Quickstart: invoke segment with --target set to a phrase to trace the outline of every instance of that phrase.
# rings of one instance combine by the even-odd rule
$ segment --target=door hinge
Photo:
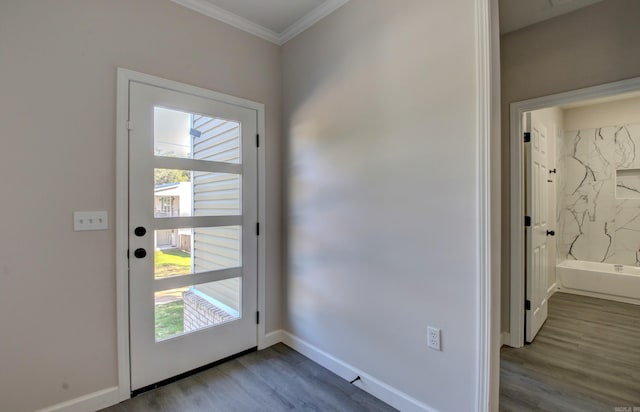
[[[260,234],[260,224],[258,221],[256,224],[256,233],[258,237]]]
[[[531,141],[531,133],[529,132],[524,132],[523,136],[524,140],[524,143],[527,143]]]
[[[126,252],[127,258],[128,260],[129,258],[129,249],[127,249],[127,254]]]
[[[132,129],[133,131],[133,122],[129,120],[128,122],[127,120],[127,130],[131,131]]]
[[[529,216],[525,216],[524,219],[524,226],[526,227],[530,227],[531,225],[531,217]]]
[[[256,323],[259,324],[260,324],[260,313],[258,310],[256,313]]]
[[[260,143],[259,139],[260,135],[258,133],[256,136],[256,147],[260,148],[258,147],[260,147]]]
[[[530,300],[525,300],[525,310],[531,310],[531,304]]]

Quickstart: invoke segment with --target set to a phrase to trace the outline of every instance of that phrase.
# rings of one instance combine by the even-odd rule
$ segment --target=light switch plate
[[[74,227],[74,231],[104,230],[108,229],[108,219],[106,211],[77,211],[73,213]]]

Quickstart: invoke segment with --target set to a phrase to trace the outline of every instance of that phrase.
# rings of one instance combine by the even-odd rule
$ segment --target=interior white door
[[[547,131],[540,123],[532,122],[531,113],[526,113],[523,120],[525,133],[529,133],[530,141],[525,144],[525,183],[526,187],[525,212],[528,221],[526,226],[525,311],[525,341],[531,343],[547,318],[548,313],[547,296],[548,271],[547,258],[547,237],[549,228],[548,215],[548,194],[547,181],[548,177],[547,154]]]
[[[257,114],[255,110],[177,91],[131,81],[129,88],[129,260],[131,389],[136,390],[257,346],[257,150],[255,142],[257,131]],[[171,242],[161,242],[168,230],[172,236]]]

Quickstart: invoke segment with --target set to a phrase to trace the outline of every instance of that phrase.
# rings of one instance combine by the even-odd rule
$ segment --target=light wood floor
[[[614,412],[616,407],[640,407],[640,306],[562,293],[556,293],[549,301],[549,317],[532,344],[518,349],[503,347],[501,354],[500,397],[500,411],[532,411],[575,412],[600,411]]]
[[[284,345],[279,344],[265,350],[251,353],[181,380],[148,392],[109,408],[102,412],[210,412],[291,411],[395,411],[391,407]]]

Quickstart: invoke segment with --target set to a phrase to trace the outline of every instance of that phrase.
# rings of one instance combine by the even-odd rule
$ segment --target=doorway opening
[[[512,247],[511,251],[510,330],[503,344],[512,348],[503,348],[501,374],[501,403],[517,392],[510,383],[520,380],[538,381],[552,390],[572,395],[571,402],[613,407],[628,404],[616,402],[640,400],[639,382],[630,373],[626,381],[617,379],[623,368],[640,368],[640,357],[633,355],[634,341],[640,334],[637,318],[640,311],[640,78],[624,81],[511,104],[511,225]],[[546,139],[544,159],[536,159],[538,149]],[[551,396],[547,402],[567,402],[559,395],[556,400]],[[597,382],[597,387],[589,387],[588,382]]]
[[[604,123],[615,123],[607,127],[633,125],[635,112],[630,104],[628,111],[612,109],[625,106],[624,100],[632,104],[640,98],[640,78],[627,80],[515,103],[510,108],[511,134],[511,230],[510,325],[508,337],[504,343],[512,347],[521,347],[525,344],[526,268],[526,231],[527,201],[525,181],[525,146],[526,118],[528,113],[541,120],[550,137],[549,150],[553,151],[550,165],[544,178],[549,195],[547,213],[553,216],[549,221],[555,236],[549,236],[548,259],[547,266],[549,270],[547,289],[552,294],[556,289],[557,263],[568,260],[578,260],[570,253],[573,232],[568,232],[557,225],[559,208],[555,196],[561,185],[572,183],[563,178],[563,171],[558,168],[557,153],[572,157],[571,146],[564,145],[561,154],[557,146],[558,141],[565,142],[565,132],[579,132],[569,130],[564,126],[563,113],[567,112],[570,117],[569,128],[580,127],[579,116],[595,119],[588,125],[594,134],[597,129],[604,133],[614,133],[608,138],[617,141],[616,130],[606,128]],[[581,177],[579,183],[587,172],[585,183],[596,182],[590,186],[595,190],[595,185],[602,185],[601,181],[593,179],[592,166],[582,165],[574,159],[577,166],[568,160],[563,161],[562,167],[572,168],[572,174]],[[633,164],[626,161],[615,167],[613,180],[625,185],[634,179]],[[597,110],[598,106],[604,106],[605,111],[609,109],[609,118],[602,118],[604,122],[597,122],[590,111]],[[615,202],[626,189],[613,185],[609,202]],[[570,212],[562,212],[563,222],[570,224]],[[592,211],[584,216],[591,219],[597,216]],[[580,243],[588,244],[588,237],[581,237]],[[610,255],[606,260],[613,265],[615,260]],[[591,198],[596,200],[595,194],[604,192],[593,192]],[[579,138],[589,131],[583,129]],[[558,242],[563,248],[559,254]],[[593,149],[598,154],[598,147],[594,145]],[[571,200],[563,199],[564,205]],[[607,224],[607,231],[613,229]],[[594,123],[603,123],[598,127]],[[613,161],[604,159],[604,163]],[[591,201],[592,210],[595,203]]]

